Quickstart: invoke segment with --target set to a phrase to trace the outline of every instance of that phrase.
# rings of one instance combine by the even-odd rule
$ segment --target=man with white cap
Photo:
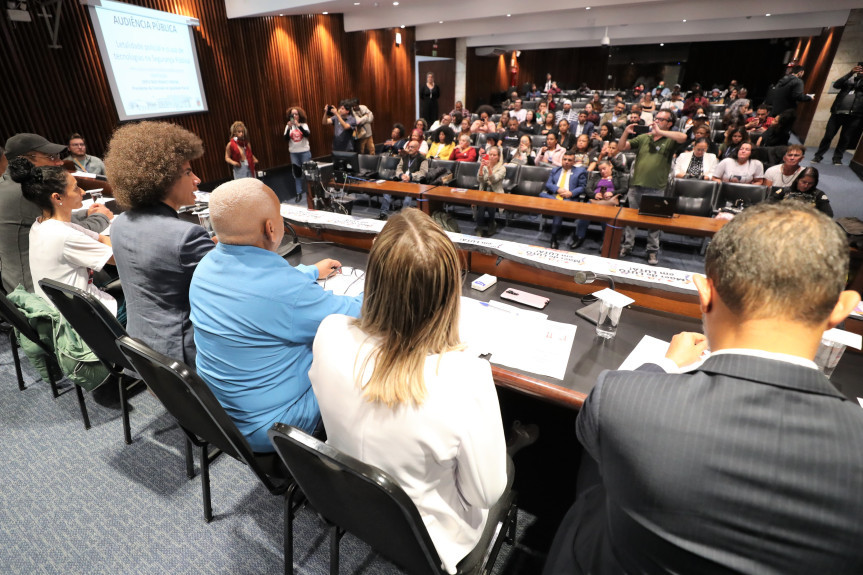
[[[12,291],[21,283],[29,292],[34,290],[29,264],[29,232],[32,225],[41,214],[41,210],[33,203],[26,200],[23,196],[20,184],[14,182],[9,178],[4,178],[0,183],[0,261],[3,288],[7,293]],[[69,153],[66,145],[52,143],[40,135],[29,133],[21,133],[9,138],[5,145],[5,156],[10,161],[18,157],[25,157],[35,166],[63,166],[62,158]],[[94,203],[86,213],[73,213],[73,222],[95,232],[100,232],[108,226],[113,215],[104,205]]]
[[[578,121],[578,112],[572,109],[572,104],[571,100],[565,99],[563,102],[563,108],[555,113],[555,123],[559,125],[559,124],[562,119],[566,119],[570,125]]]

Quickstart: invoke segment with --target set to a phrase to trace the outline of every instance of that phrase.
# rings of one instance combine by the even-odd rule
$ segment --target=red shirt
[[[458,161],[475,162],[477,159],[477,150],[473,147],[468,147],[466,152],[462,152],[461,148],[456,147],[451,157],[454,161]]]

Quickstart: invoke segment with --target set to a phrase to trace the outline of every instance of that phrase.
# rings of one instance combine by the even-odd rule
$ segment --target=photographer
[[[351,102],[351,112],[353,117],[356,121],[355,144],[355,151],[361,154],[375,155],[375,148],[372,136],[372,124],[374,120],[374,115],[370,109],[364,105],[360,104],[358,99],[354,98]]]
[[[332,105],[325,106],[322,121],[322,125],[333,125],[334,129],[333,146],[333,151],[354,151],[353,144],[353,135],[357,124],[355,119],[348,108],[348,101],[342,100],[339,104],[338,108]]]

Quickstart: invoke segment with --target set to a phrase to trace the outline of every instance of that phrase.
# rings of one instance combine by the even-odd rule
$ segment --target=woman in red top
[[[252,152],[251,146],[247,140],[247,129],[242,121],[237,121],[232,124],[230,129],[231,137],[226,147],[225,156],[225,161],[233,167],[233,175],[234,179],[250,177],[255,177],[258,160]]]
[[[451,159],[455,161],[472,162],[477,161],[477,150],[471,146],[470,135],[462,133],[459,138],[459,142],[451,155]]]

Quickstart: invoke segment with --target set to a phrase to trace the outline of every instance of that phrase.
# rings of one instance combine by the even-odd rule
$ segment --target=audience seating
[[[486,133],[477,133],[475,138],[474,145],[478,147],[485,147],[487,142],[488,134]]]
[[[546,136],[540,135],[530,135],[531,141],[531,146],[534,148],[540,148],[546,145]]]
[[[385,156],[381,158],[378,170],[378,175],[379,179],[394,180],[397,169],[401,158],[398,156]]]
[[[339,540],[346,531],[368,543],[375,550],[409,573],[416,575],[445,575],[440,559],[416,506],[397,481],[380,469],[353,458],[293,427],[277,423],[267,432],[273,445],[311,505],[328,523],[330,531],[330,573],[337,574],[339,570]],[[489,510],[487,523],[477,547],[458,564],[458,573],[490,574],[503,541],[513,544],[517,517],[515,494],[511,489],[512,465],[508,465],[509,487],[498,503]],[[294,491],[290,490],[286,498],[285,523],[285,573],[293,573],[293,545],[291,525]]]
[[[455,175],[455,183],[453,187],[472,189],[478,189],[479,185],[478,178],[478,173],[480,165],[478,162],[457,162],[458,166]]]
[[[506,165],[506,174],[502,184],[505,193],[512,193],[516,186],[517,181],[519,173],[520,165]]]
[[[155,351],[139,341],[124,335],[116,341],[120,350],[170,414],[175,418],[186,436],[187,444],[187,473],[191,479],[194,475],[190,443],[200,448],[202,490],[205,522],[210,522],[213,516],[210,493],[209,464],[224,452],[247,465],[271,493],[281,495],[289,488],[293,481],[275,453],[255,453],[205,382],[189,367]]]
[[[364,178],[375,179],[377,176],[381,162],[381,156],[377,155],[359,154],[358,159],[359,175]]]
[[[719,188],[719,183],[711,180],[676,178],[673,183],[672,196],[678,198],[677,213],[705,217],[711,217],[713,213]]]
[[[134,372],[133,367],[119,350],[116,344],[117,339],[126,335],[126,331],[113,314],[91,294],[77,288],[49,279],[41,279],[39,284],[45,294],[92,351],[109,372],[109,379],[117,383],[121,405],[124,436],[126,444],[132,444],[129,417],[129,406],[127,400],[127,391],[143,381],[124,373],[124,369]]]
[[[768,190],[767,186],[749,184],[726,182],[721,182],[720,184],[716,206],[717,209],[730,205],[734,205],[737,200],[742,200],[745,206],[749,206],[760,202],[766,199]]]
[[[539,166],[521,166],[519,172],[518,180],[512,193],[531,196],[538,196],[543,190],[552,170],[551,168]]]

